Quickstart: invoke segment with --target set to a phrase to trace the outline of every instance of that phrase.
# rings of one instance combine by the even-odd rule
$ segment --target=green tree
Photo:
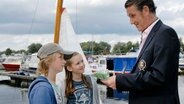
[[[41,47],[42,45],[39,43],[32,43],[32,44],[28,46],[28,53],[32,53],[30,54],[37,52],[38,52],[38,51]]]
[[[114,54],[125,54],[126,52],[126,43],[124,42],[118,42],[118,43],[114,45],[112,52]]]
[[[95,50],[96,45],[97,47],[97,43],[94,41],[86,41],[88,42],[83,42],[80,44],[82,49],[84,52],[84,53],[89,55],[90,53],[92,55],[96,53]]]
[[[130,41],[128,41],[126,45],[125,52],[126,52],[130,51],[133,47],[133,43]]]
[[[128,43],[122,42],[118,42],[118,43],[114,45],[112,52],[114,54],[125,54],[131,50],[134,49],[138,49],[139,45],[139,42],[133,43],[130,41],[126,42]]]
[[[84,42],[80,43],[82,49],[84,53],[88,55],[91,54],[92,54],[92,44],[91,46],[92,42],[93,41],[87,41],[89,42]]]
[[[7,56],[12,54],[12,50],[9,48],[8,47],[5,51],[5,55],[7,55]]]
[[[109,54],[110,52],[111,47],[107,42],[103,42],[97,43],[94,41],[90,41],[86,42],[83,42],[80,44],[82,48],[82,49],[84,52],[85,53],[93,55],[104,54]]]
[[[135,49],[139,48],[140,43],[139,42],[138,40],[134,45],[133,43],[133,48]]]
[[[97,53],[105,55],[107,54],[110,54],[111,45],[106,42],[102,42],[102,41],[97,45],[99,45],[98,48],[98,50],[101,50]]]

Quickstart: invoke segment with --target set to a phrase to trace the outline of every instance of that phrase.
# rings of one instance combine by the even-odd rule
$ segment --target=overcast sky
[[[22,49],[26,49],[29,44],[33,43],[41,43],[43,44],[49,42],[53,42],[54,25],[56,2],[56,0],[1,0],[0,7],[0,51],[10,48],[15,50]],[[129,20],[126,14],[124,7],[125,0],[65,0],[63,5],[67,10],[71,19],[74,29],[78,37],[79,42],[91,40],[100,41],[105,41],[113,44],[119,41],[123,42],[130,41],[139,41],[140,36],[139,33],[134,26],[130,25]],[[184,0],[154,0],[157,7],[157,16],[165,23],[173,27],[176,31],[180,37],[184,37]]]

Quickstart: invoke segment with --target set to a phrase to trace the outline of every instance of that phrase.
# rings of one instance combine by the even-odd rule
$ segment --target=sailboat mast
[[[63,0],[57,0],[57,5],[56,12],[55,25],[54,38],[54,43],[57,43],[58,45],[59,41],[60,27],[61,19],[61,15],[64,9],[63,6]]]

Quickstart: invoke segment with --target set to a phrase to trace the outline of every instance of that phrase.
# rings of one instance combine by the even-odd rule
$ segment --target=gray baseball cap
[[[38,50],[38,52],[37,57],[41,60],[56,52],[59,52],[65,55],[69,55],[69,56],[73,54],[73,52],[72,51],[68,51],[64,50],[61,46],[55,43],[48,43],[44,45]]]

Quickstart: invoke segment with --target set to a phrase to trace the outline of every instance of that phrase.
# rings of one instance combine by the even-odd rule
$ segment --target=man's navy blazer
[[[165,25],[159,20],[152,29],[148,36],[140,53],[137,59],[137,61],[133,69],[130,74],[120,74],[116,76],[116,87],[118,91],[129,91],[129,104],[179,104],[178,85],[178,63],[179,59],[180,45],[178,37],[175,31],[170,27],[166,25]]]

